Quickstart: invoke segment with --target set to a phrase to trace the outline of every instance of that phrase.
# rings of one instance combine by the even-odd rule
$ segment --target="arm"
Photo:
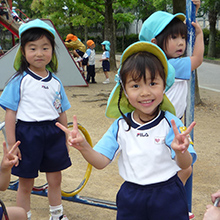
[[[98,169],[102,169],[106,167],[110,162],[110,161],[108,158],[94,150],[89,144],[86,140],[81,134],[78,129],[76,116],[73,116],[73,130],[71,131],[66,128],[59,123],[56,123],[57,126],[67,134],[68,134],[68,144],[73,147],[80,151],[80,152],[87,162],[91,164],[93,166]]]
[[[193,52],[192,56],[190,57],[191,59],[191,68],[192,72],[194,70],[202,64],[203,60],[204,48],[204,44],[203,33],[201,28],[198,22],[192,22],[192,24],[195,28],[195,31],[196,37]]]
[[[15,154],[14,156],[14,151],[16,150],[20,143],[18,140],[11,149],[9,152],[7,148],[5,142],[3,142],[3,157],[1,162],[0,173],[0,190],[2,191],[6,190],[10,182],[11,170],[11,169],[14,165],[18,164],[18,158]]]
[[[189,134],[195,125],[195,122],[192,122],[190,126],[182,133],[179,133],[179,132],[176,125],[174,120],[171,120],[171,122],[175,136],[171,144],[172,149],[174,150],[176,155],[175,158],[176,161],[178,165],[181,169],[185,169],[192,165],[192,157],[188,150],[189,144],[190,143],[188,137]]]
[[[195,28],[195,33],[196,37],[194,47],[193,54],[191,58],[191,71],[195,70],[197,68],[202,64],[204,51],[204,45],[203,32],[198,22],[192,22],[192,24]],[[200,0],[192,0],[192,1],[196,6],[196,15],[200,6]]]
[[[7,108],[6,110],[5,119],[5,127],[7,139],[7,141],[9,149],[11,149],[15,143],[16,141],[15,133],[16,119],[16,111],[14,111],[10,109]],[[21,161],[21,154],[19,148],[17,148],[14,152],[18,157]]]

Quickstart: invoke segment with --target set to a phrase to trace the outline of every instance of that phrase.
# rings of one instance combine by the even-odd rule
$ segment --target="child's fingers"
[[[75,114],[73,117],[73,130],[78,130],[77,118]]]
[[[192,130],[196,124],[196,123],[197,122],[193,121],[186,130],[185,132],[184,130],[184,134],[188,135],[189,134],[190,134]]]
[[[70,130],[60,123],[58,122],[57,121],[55,125],[65,132],[67,134],[71,133],[70,132]]]
[[[18,141],[17,141],[13,146],[8,153],[13,154],[17,148],[20,144],[22,142]]]
[[[175,136],[179,134],[179,132],[176,125],[175,121],[172,119],[171,122],[173,128],[174,134]]]
[[[3,152],[4,154],[2,155],[6,155],[7,153],[7,148],[5,140],[3,143]]]

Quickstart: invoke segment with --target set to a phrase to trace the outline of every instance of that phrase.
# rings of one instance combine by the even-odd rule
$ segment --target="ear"
[[[151,41],[151,43],[157,44],[157,42],[156,38],[152,38]]]

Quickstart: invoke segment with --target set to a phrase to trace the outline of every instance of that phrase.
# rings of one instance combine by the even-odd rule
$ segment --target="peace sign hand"
[[[58,127],[66,133],[67,136],[68,134],[68,139],[67,141],[68,145],[69,145],[79,150],[79,151],[83,150],[85,145],[88,144],[87,142],[80,132],[79,133],[77,122],[77,118],[74,114],[73,119],[73,127],[72,131],[71,131],[60,123],[58,121],[56,124],[57,128]]]
[[[185,153],[187,150],[189,146],[190,141],[189,140],[189,135],[192,130],[196,124],[195,122],[192,122],[188,128],[182,133],[179,133],[178,129],[174,120],[172,118],[171,122],[173,129],[175,137],[174,138],[171,144],[172,149],[177,153],[178,152]]]
[[[3,156],[1,164],[1,170],[3,171],[10,170],[14,165],[17,166],[18,166],[19,163],[18,156],[13,153],[17,150],[17,149],[21,142],[19,141],[17,141],[10,150],[8,150],[5,142],[3,142]]]

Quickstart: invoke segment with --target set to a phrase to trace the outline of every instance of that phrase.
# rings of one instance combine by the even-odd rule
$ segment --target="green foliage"
[[[122,36],[118,37],[117,36],[116,43],[116,51],[119,52],[123,52],[123,48],[122,47],[123,43],[124,43],[124,47],[126,48],[127,47],[133,43],[138,41],[138,34],[132,34],[124,36],[124,42],[123,41],[123,37]]]
[[[215,43],[215,50],[216,54],[215,56],[216,58],[220,58],[220,31],[218,30],[216,30]],[[211,32],[207,29],[203,29],[204,38],[204,42],[205,46],[204,56],[207,56],[208,50],[209,38],[209,34]]]

